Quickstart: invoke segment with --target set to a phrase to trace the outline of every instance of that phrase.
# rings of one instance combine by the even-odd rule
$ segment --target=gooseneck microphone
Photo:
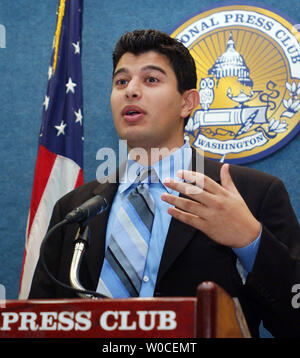
[[[66,215],[64,219],[52,227],[45,236],[41,244],[40,251],[40,258],[43,268],[52,281],[61,286],[78,294],[79,296],[89,298],[107,298],[107,297],[95,291],[87,290],[79,283],[79,273],[82,257],[89,244],[89,228],[87,225],[88,222],[102,212],[107,208],[107,202],[102,196],[96,195]],[[70,279],[72,286],[66,284],[56,279],[48,268],[45,259],[45,245],[51,235],[59,228],[69,223],[79,223],[79,228],[75,240],[75,246],[70,271]]]

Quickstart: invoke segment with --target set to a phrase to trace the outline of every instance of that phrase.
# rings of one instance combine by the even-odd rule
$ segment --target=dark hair
[[[178,90],[181,94],[185,91],[196,87],[197,79],[195,62],[188,49],[179,41],[171,37],[167,34],[153,29],[147,30],[137,30],[125,33],[119,40],[116,45],[113,54],[113,72],[115,72],[116,67],[121,57],[128,52],[137,55],[150,51],[154,51],[164,55],[168,58],[176,76],[177,80],[177,86]],[[187,122],[187,117],[184,121]]]

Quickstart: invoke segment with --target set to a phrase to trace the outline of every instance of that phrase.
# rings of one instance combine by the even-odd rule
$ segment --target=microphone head
[[[85,222],[86,223],[102,212],[107,208],[107,201],[100,195],[96,195],[90,199],[85,202],[81,205],[66,215],[65,219],[69,223],[77,222],[81,223]]]
[[[97,195],[87,201],[83,204],[82,205],[82,210],[86,212],[85,217],[86,215],[85,220],[89,220],[93,218],[104,211],[107,207],[107,204],[106,199],[99,195]]]

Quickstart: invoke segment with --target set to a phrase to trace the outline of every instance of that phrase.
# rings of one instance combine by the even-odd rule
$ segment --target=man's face
[[[163,55],[150,51],[137,56],[131,53],[125,53],[121,58],[116,67],[113,80],[113,86],[111,96],[111,105],[114,122],[117,131],[121,139],[127,140],[129,148],[141,147],[145,149],[165,147],[169,149],[176,147],[180,147],[183,143],[183,122],[184,118],[187,114],[185,106],[185,95],[180,94],[177,88],[177,78],[167,58]]]

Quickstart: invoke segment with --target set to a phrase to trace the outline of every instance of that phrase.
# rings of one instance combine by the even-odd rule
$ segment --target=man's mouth
[[[145,113],[140,107],[131,105],[129,106],[127,106],[123,109],[122,114],[123,118],[128,122],[135,122],[141,119],[145,114]]]
[[[135,115],[140,113],[142,112],[136,111],[128,111],[127,110],[126,115]]]

